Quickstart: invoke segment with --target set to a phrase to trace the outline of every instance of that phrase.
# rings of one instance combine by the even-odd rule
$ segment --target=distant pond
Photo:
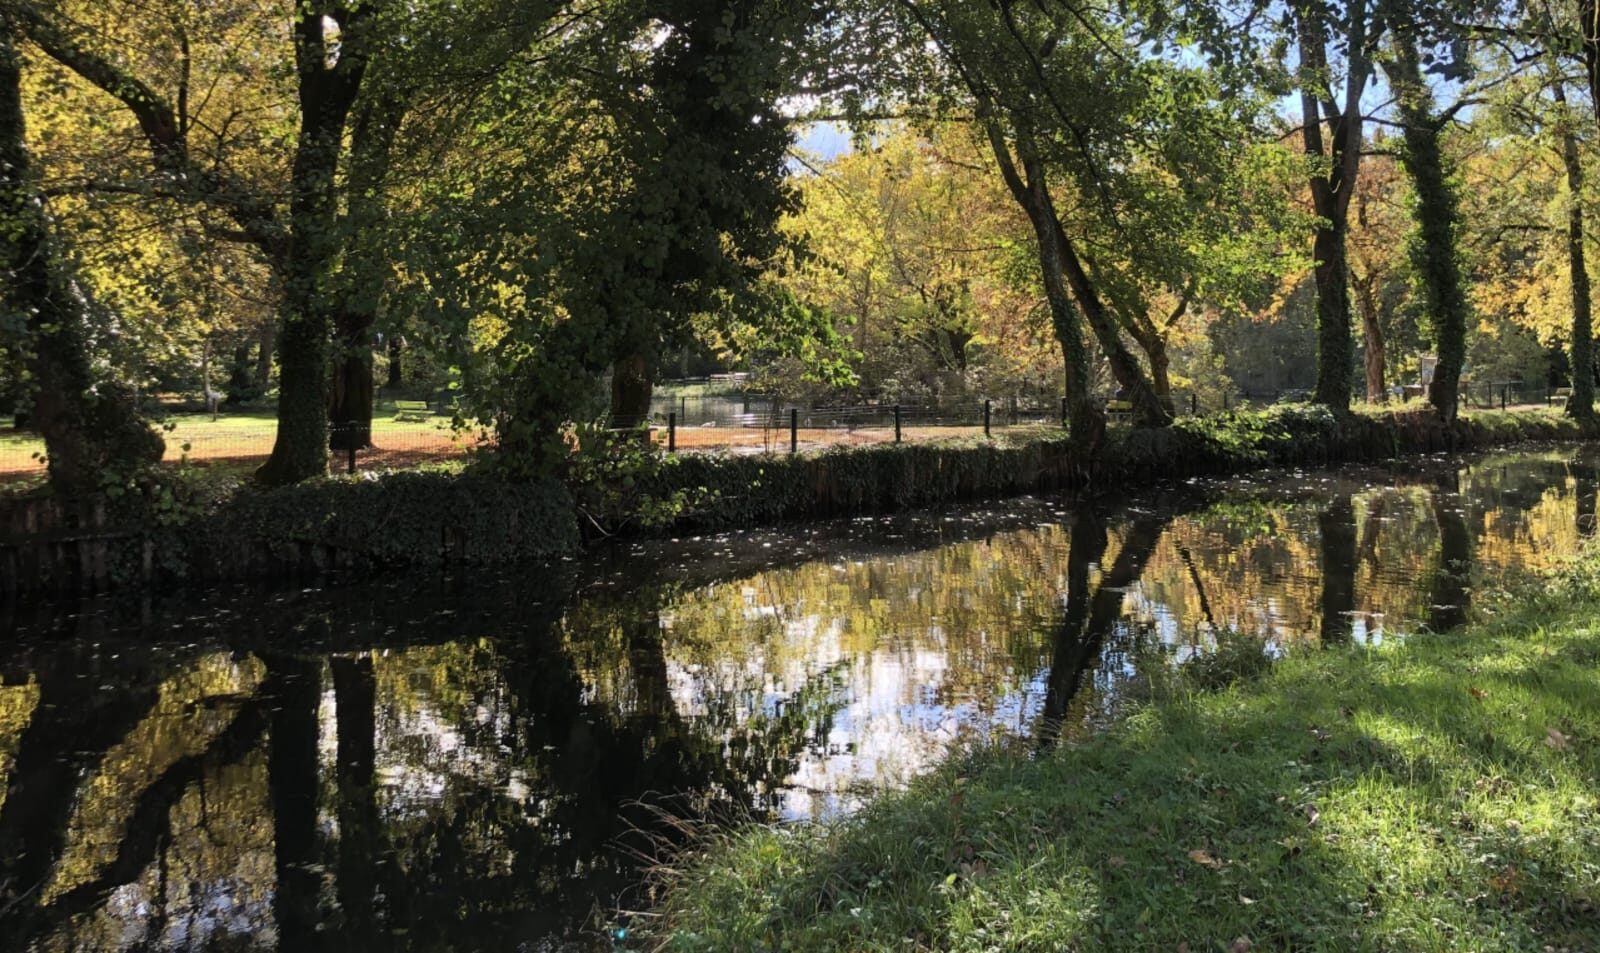
[[[1038,740],[1095,729],[1142,680],[1212,646],[1224,628],[1264,640],[1269,651],[1453,628],[1510,578],[1554,565],[1594,532],[1600,452],[1569,447],[1177,486],[1126,502],[1049,499],[630,546],[563,567],[520,567],[489,575],[402,575],[331,589],[253,589],[0,607],[0,949],[49,951],[220,950],[590,951],[620,944],[603,930],[609,910],[643,904],[638,859],[672,842],[666,817],[811,819],[850,810],[873,790],[907,781],[958,746],[1000,734]]]

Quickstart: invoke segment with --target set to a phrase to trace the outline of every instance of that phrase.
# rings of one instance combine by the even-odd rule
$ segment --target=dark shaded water
[[[544,950],[605,948],[615,942],[599,929],[615,904],[642,904],[637,856],[671,841],[670,815],[813,817],[848,809],[869,791],[913,777],[957,745],[997,733],[1044,736],[1093,729],[1130,686],[1211,646],[1219,629],[1236,629],[1272,645],[1365,640],[1461,622],[1477,594],[1571,554],[1594,529],[1599,454],[1568,449],[1177,488],[1125,506],[1030,500],[997,507],[643,546],[589,564],[469,579],[408,576],[327,591],[236,590],[147,601],[0,607],[0,950]]]

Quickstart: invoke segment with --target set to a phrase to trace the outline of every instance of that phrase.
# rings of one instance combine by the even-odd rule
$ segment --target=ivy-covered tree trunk
[[[1593,416],[1595,393],[1595,376],[1591,289],[1586,260],[1583,202],[1584,174],[1576,135],[1566,117],[1562,117],[1562,155],[1568,189],[1567,218],[1567,251],[1569,266],[1572,311],[1571,356],[1572,392],[1567,404],[1567,413],[1582,420]],[[1565,107],[1565,90],[1559,82],[1553,87],[1558,104]]]
[[[1005,182],[1016,200],[1027,213],[1036,237],[1042,278],[1056,338],[1063,352],[1065,393],[1068,419],[1074,441],[1089,455],[1098,448],[1106,426],[1104,411],[1095,404],[1089,391],[1090,369],[1079,312],[1072,299],[1064,277],[1065,271],[1059,233],[1045,183],[1030,167],[1030,177],[1026,182],[1017,168],[1000,129],[991,122],[985,122],[985,131]]]
[[[1465,366],[1467,333],[1471,310],[1460,265],[1457,242],[1460,217],[1458,197],[1440,140],[1444,119],[1433,114],[1431,93],[1422,76],[1414,37],[1409,31],[1396,27],[1395,55],[1383,65],[1396,94],[1403,130],[1402,162],[1414,186],[1416,229],[1408,249],[1423,303],[1433,325],[1438,365],[1429,389],[1429,401],[1443,420],[1453,420],[1458,412],[1460,378]]]
[[[94,488],[103,471],[159,461],[165,448],[160,437],[140,421],[131,404],[93,380],[88,362],[84,302],[55,259],[44,202],[32,184],[21,99],[21,67],[12,20],[0,12],[0,335],[29,376],[26,398],[31,398],[31,424],[45,439],[51,483],[59,489],[72,493]]]

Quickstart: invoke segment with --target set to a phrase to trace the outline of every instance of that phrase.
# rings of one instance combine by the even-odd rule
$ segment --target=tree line
[[[1183,329],[1199,315],[1254,313],[1283,304],[1303,274],[1315,316],[1315,400],[1343,413],[1358,390],[1357,339],[1368,398],[1387,393],[1376,265],[1405,276],[1420,341],[1438,356],[1427,401],[1452,419],[1472,334],[1496,318],[1480,312],[1484,287],[1556,287],[1526,279],[1559,258],[1569,305],[1562,319],[1575,415],[1593,412],[1594,368],[1586,209],[1600,42],[1593,1],[1292,0],[1282,4],[1130,3],[1113,10],[1062,0],[973,4],[942,0],[418,0],[0,1],[0,235],[5,257],[0,386],[45,438],[52,481],[64,489],[92,489],[106,472],[160,459],[162,443],[127,392],[143,367],[201,347],[202,385],[210,396],[214,362],[258,392],[276,382],[277,440],[257,479],[283,485],[325,473],[328,450],[370,442],[378,351],[395,381],[406,354],[448,366],[460,419],[493,433],[492,465],[523,475],[561,465],[576,419],[642,420],[668,356],[695,348],[745,356],[830,385],[860,374],[869,342],[891,340],[876,372],[886,378],[919,359],[965,372],[972,347],[1016,341],[1009,372],[1056,376],[1074,431],[1091,453],[1106,425],[1099,390],[1115,386],[1141,426],[1167,426],[1174,417],[1174,361],[1217,360]],[[851,154],[819,165],[796,152],[798,134],[822,119],[848,124],[858,140]],[[1404,180],[1402,213],[1379,231],[1372,182]],[[1560,171],[1531,192],[1515,165]],[[1515,240],[1564,236],[1557,257]]]

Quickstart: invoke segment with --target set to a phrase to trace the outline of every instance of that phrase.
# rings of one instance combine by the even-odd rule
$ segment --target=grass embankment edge
[[[1107,731],[1049,750],[1011,743],[957,758],[902,792],[883,795],[851,819],[815,825],[757,825],[705,836],[661,875],[657,910],[634,923],[655,946],[671,951],[1138,950],[1595,950],[1600,944],[1600,554],[1593,550],[1558,574],[1505,600],[1494,617],[1454,633],[1416,636],[1400,644],[1308,650],[1279,660],[1264,674],[1212,692],[1181,671]]]

